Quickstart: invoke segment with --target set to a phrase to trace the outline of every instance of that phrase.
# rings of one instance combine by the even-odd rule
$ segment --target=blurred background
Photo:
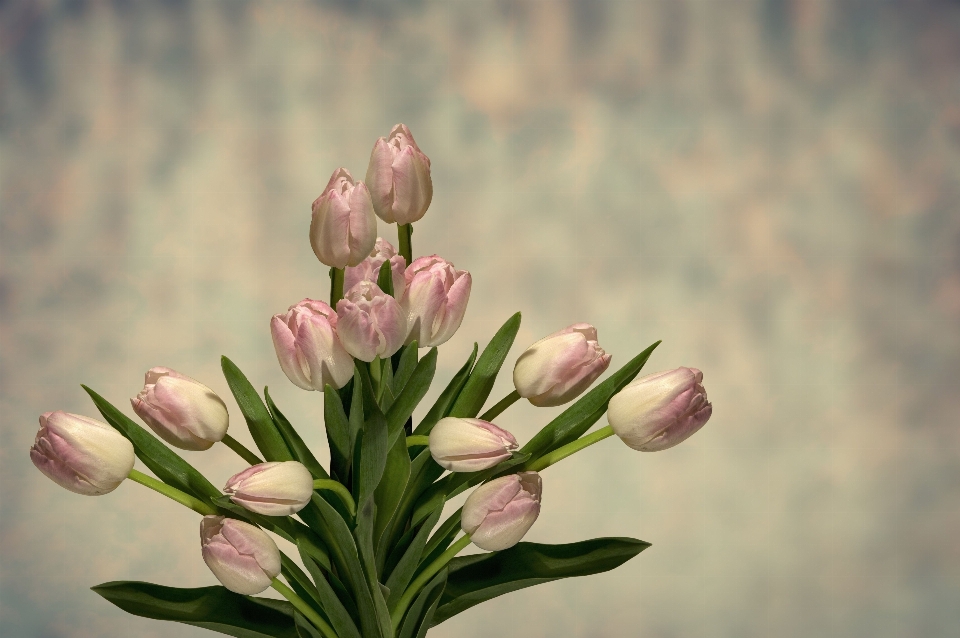
[[[207,636],[202,629],[129,617],[87,589],[104,581],[130,579],[190,587],[216,583],[199,556],[197,515],[129,481],[104,498],[83,498],[60,489],[33,468],[27,457],[41,411],[96,412],[78,385],[85,382],[127,411],[148,367],[167,365],[203,381],[227,399],[237,439],[251,441],[219,370],[219,355],[228,355],[275,399],[325,459],[321,396],[294,388],[276,365],[268,319],[304,297],[326,298],[329,279],[307,243],[310,204],[339,165],[362,177],[375,139],[404,121],[433,162],[434,203],[413,236],[414,254],[439,253],[474,275],[471,304],[459,333],[441,349],[438,378],[444,385],[477,340],[482,347],[511,312],[523,311],[523,326],[491,400],[510,392],[512,362],[534,340],[576,321],[592,322],[616,368],[656,339],[664,339],[646,370],[699,366],[715,409],[709,425],[681,446],[658,454],[635,453],[613,438],[545,472],[544,511],[527,539],[547,543],[623,534],[653,542],[651,549],[611,573],[539,586],[477,606],[430,632],[438,638],[495,636],[657,637],[953,636],[960,623],[960,183],[960,3],[950,0],[713,0],[392,2],[387,0],[146,2],[8,0],[0,4],[1,455],[0,460],[0,633],[7,638]],[[524,442],[559,411],[519,404],[498,421]],[[208,453],[185,453],[218,485],[241,468],[232,452],[217,445]]]

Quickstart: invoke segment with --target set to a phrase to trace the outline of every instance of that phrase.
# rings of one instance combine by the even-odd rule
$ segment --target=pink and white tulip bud
[[[56,411],[42,414],[39,420],[41,426],[30,452],[31,461],[46,476],[65,489],[84,495],[101,495],[111,492],[121,484],[133,467],[135,457],[133,445],[120,433],[108,425],[84,416]]]
[[[354,377],[354,362],[349,353],[345,350],[337,333],[337,313],[323,301],[305,299],[290,308],[286,313],[274,315],[271,322],[271,334],[280,366],[290,381],[302,389],[322,391],[327,383],[338,390]]]
[[[407,316],[409,331],[408,341],[417,340],[419,347],[432,347],[441,345],[450,339],[458,329],[464,316],[471,291],[472,279],[469,272],[455,269],[453,265],[436,255],[417,258],[405,271],[406,288],[401,303]]]
[[[617,435],[631,448],[642,451],[660,451],[678,444],[696,432],[705,424],[712,414],[712,405],[707,400],[707,395],[702,383],[703,374],[699,369],[681,367],[674,370],[657,373],[633,381],[610,400],[608,410],[609,424]]]
[[[478,487],[467,499],[462,508],[461,527],[475,545],[489,551],[499,551],[513,546],[520,541],[534,523],[539,515],[542,491],[542,480],[537,472],[522,472],[493,480]]]
[[[511,456],[511,451],[517,449],[518,443],[512,434],[489,422],[474,418],[465,418],[445,417],[436,423],[429,436],[429,446],[432,457],[442,467],[453,472],[474,472],[489,468]]]
[[[386,358],[397,352],[404,342],[407,332],[406,318],[400,305],[397,300],[383,292],[376,283],[369,281],[361,281],[351,288],[337,304],[338,325],[337,330],[344,348],[352,355],[361,361],[370,362],[377,357]]]
[[[373,249],[376,238],[376,220],[369,192],[363,182],[355,182],[348,170],[341,168],[335,171],[323,193],[312,203],[312,219],[310,229],[310,241],[317,258],[327,266],[338,268],[358,265]]]
[[[271,586],[272,582],[281,572],[281,559],[279,550],[275,542],[266,532],[254,525],[234,519],[221,516],[209,515],[202,519],[200,529],[202,555],[205,563],[224,587],[233,592],[244,595],[254,595],[262,592]]]
[[[231,477],[223,490],[230,496],[230,500],[250,511],[269,516],[288,516],[301,510],[310,502],[313,492],[313,477],[304,465],[296,461],[268,462],[254,465]]]
[[[356,266],[346,268],[344,272],[344,290],[349,290],[361,281],[371,281],[377,284],[381,267],[384,262],[389,261],[391,265],[393,289],[393,297],[400,299],[405,287],[405,280],[404,273],[406,266],[404,258],[398,254],[393,246],[382,238],[378,237],[374,248],[366,259]]]
[[[391,131],[388,138],[379,138],[372,152],[366,175],[366,182],[370,190],[376,214],[387,223],[409,224],[417,221],[423,217],[432,200],[433,189],[430,171],[430,160],[419,148],[408,128],[402,124],[397,124]]]
[[[165,367],[155,367],[146,372],[143,390],[131,401],[132,408],[159,437],[178,448],[197,451],[209,449],[213,444],[222,440],[227,432],[229,420],[226,406],[219,396],[208,387],[187,376]]]
[[[544,338],[529,347],[518,359],[513,374],[514,385],[519,395],[539,407],[557,406],[568,402],[578,396],[596,380],[609,366],[612,357],[598,345],[596,329],[591,324],[577,323]]]

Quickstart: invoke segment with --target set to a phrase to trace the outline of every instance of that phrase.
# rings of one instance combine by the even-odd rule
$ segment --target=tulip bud
[[[633,381],[610,400],[608,410],[609,424],[617,435],[631,448],[642,451],[660,451],[678,444],[693,434],[705,424],[712,414],[712,405],[707,400],[707,393],[701,384],[703,376],[699,369],[681,367],[674,370],[657,373]]]
[[[594,382],[609,366],[611,358],[598,344],[596,330],[591,324],[577,323],[544,338],[529,347],[518,359],[513,374],[514,385],[519,395],[539,407],[557,406],[568,402],[580,394]]]
[[[374,248],[366,259],[356,266],[346,268],[344,274],[344,290],[349,290],[361,281],[371,281],[377,284],[381,267],[384,262],[389,261],[391,265],[393,289],[393,297],[400,299],[405,287],[404,273],[406,266],[404,258],[398,254],[393,246],[382,238],[378,237]]]
[[[468,303],[472,282],[471,273],[461,270],[456,270],[452,264],[436,255],[417,258],[405,271],[406,288],[401,303],[407,316],[409,331],[408,341],[417,340],[420,347],[432,347],[441,345],[450,339],[460,326]]]
[[[339,389],[354,377],[354,360],[344,348],[337,334],[337,315],[329,305],[321,301],[305,299],[290,308],[286,313],[274,315],[271,322],[271,332],[277,356],[281,367],[290,381],[302,389],[322,391],[327,384]]]
[[[436,423],[429,436],[429,448],[434,460],[444,468],[453,472],[473,472],[489,468],[511,456],[511,451],[517,449],[518,445],[513,435],[489,422],[474,418],[463,418],[445,417]]]
[[[433,189],[430,171],[430,160],[419,148],[408,128],[401,123],[392,129],[388,138],[379,138],[372,152],[366,175],[366,182],[370,190],[376,214],[386,223],[410,224],[423,217],[432,199]]]
[[[205,563],[224,587],[233,592],[245,595],[254,595],[262,592],[271,586],[272,580],[278,576],[281,570],[281,559],[279,550],[275,542],[266,532],[254,525],[234,519],[221,516],[209,515],[202,519],[200,529],[202,555]]]
[[[391,356],[403,345],[407,332],[406,318],[400,305],[397,300],[383,292],[376,283],[369,281],[361,281],[351,288],[337,304],[338,325],[337,330],[344,348],[357,359],[368,362],[372,361],[378,356],[385,358]]]
[[[358,265],[373,249],[376,238],[376,221],[369,192],[363,182],[355,182],[348,170],[341,168],[334,172],[323,193],[312,203],[312,219],[310,229],[310,238],[313,249],[318,259],[327,266],[341,268]]]
[[[467,499],[462,508],[461,527],[475,545],[489,551],[499,551],[511,547],[520,541],[539,516],[542,491],[542,480],[537,472],[522,472],[490,481],[477,488]]]
[[[206,386],[191,378],[166,367],[153,367],[145,375],[145,385],[139,394],[131,400],[132,408],[159,437],[178,448],[197,451],[209,449],[213,444],[223,439],[227,432],[229,419],[226,406],[219,396]]]
[[[262,463],[248,468],[230,478],[223,490],[230,495],[230,500],[250,511],[269,516],[288,516],[301,510],[310,502],[313,492],[313,477],[304,465],[296,461]]]
[[[133,446],[129,440],[107,424],[79,415],[56,411],[40,415],[40,428],[30,452],[31,461],[46,476],[62,487],[76,493],[86,495],[101,495],[111,492],[119,486],[133,468],[135,456]]]

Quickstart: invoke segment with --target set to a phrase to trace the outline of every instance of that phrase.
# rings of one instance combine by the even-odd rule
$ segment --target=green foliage
[[[470,375],[449,411],[449,416],[460,417],[477,417],[492,389],[498,373],[511,347],[519,329],[522,315],[518,312],[511,317],[496,333],[482,353]]]
[[[233,362],[224,356],[221,360],[221,366],[227,382],[247,423],[250,432],[255,443],[267,461],[288,461],[294,459],[292,455],[266,407],[255,390],[246,377]]]

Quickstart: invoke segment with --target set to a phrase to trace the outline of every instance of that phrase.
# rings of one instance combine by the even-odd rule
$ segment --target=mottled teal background
[[[656,339],[664,340],[647,368],[701,367],[716,414],[705,429],[680,447],[658,454],[636,454],[613,438],[546,472],[543,513],[528,539],[556,543],[603,535],[632,535],[654,543],[642,556],[607,575],[544,585],[476,607],[433,631],[437,638],[532,637],[767,638],[953,636],[960,621],[960,3],[947,0],[716,0],[387,2],[109,2],[8,0],[0,5],[0,152],[2,224],[1,634],[6,638],[212,636],[198,629],[128,617],[87,589],[103,581],[133,578],[188,587],[215,583],[199,557],[197,515],[130,483],[103,498],[84,498],[56,488],[30,465],[27,453],[43,410],[95,413],[78,384],[86,382],[125,409],[151,365],[174,366],[228,396],[217,358],[226,353],[275,398],[324,456],[320,397],[291,386],[275,363],[268,318],[304,297],[327,295],[327,275],[308,245],[309,206],[338,165],[363,175],[374,140],[405,121],[434,163],[435,202],[413,236],[416,254],[440,253],[474,274],[473,298],[461,330],[441,351],[438,378],[446,382],[476,340],[483,345],[512,311],[525,318],[509,363],[535,339],[577,320],[594,323],[616,366]],[[499,422],[525,441],[559,410],[522,405]],[[219,445],[209,453],[187,453],[218,484],[242,467],[231,452]],[[231,399],[236,438],[250,441]],[[509,373],[494,389],[495,399],[510,390]]]

